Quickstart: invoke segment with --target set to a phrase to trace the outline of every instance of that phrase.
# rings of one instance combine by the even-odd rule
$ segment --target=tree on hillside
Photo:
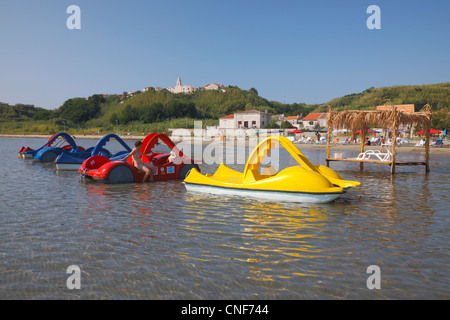
[[[130,105],[126,105],[126,106],[118,116],[119,123],[126,124],[133,121],[140,120],[140,113],[138,109]]]
[[[53,114],[54,113],[50,110],[42,109],[40,110],[39,110],[32,116],[33,120],[48,120],[52,118]]]
[[[441,130],[450,129],[450,118],[444,110],[441,111],[433,113],[432,122],[432,128],[439,130]]]
[[[145,123],[151,123],[156,122],[163,119],[165,116],[164,110],[164,106],[160,103],[154,103],[148,106],[144,106],[140,108],[141,114],[141,120]]]
[[[258,96],[258,92],[255,88],[251,88],[250,90],[249,88],[249,92],[254,94],[254,95]]]
[[[87,99],[83,98],[74,98],[68,100],[56,111],[60,118],[64,118],[72,121],[77,124],[83,123],[99,115],[101,109],[100,106],[105,100],[102,95],[93,95]]]
[[[113,115],[112,113],[109,119],[110,123],[115,124],[117,124],[119,120],[119,115],[118,117],[117,113],[113,113]]]

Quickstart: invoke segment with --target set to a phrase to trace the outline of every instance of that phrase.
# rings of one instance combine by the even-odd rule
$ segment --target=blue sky
[[[0,0],[0,101],[12,104],[25,103],[50,109],[58,108],[65,100],[75,97],[85,97],[98,93],[117,93],[140,90],[147,86],[174,87],[178,76],[187,84],[199,87],[213,82],[237,86],[244,89],[256,88],[261,96],[267,99],[283,102],[325,103],[333,98],[362,91],[372,87],[450,82],[450,1],[446,0],[369,0],[326,0],[308,1],[226,0],[159,0],[155,1],[81,0]],[[69,16],[66,12],[69,5],[78,5],[81,10],[81,30],[69,30],[65,24]],[[365,24],[370,15],[365,12],[370,5],[378,5],[381,11],[381,30],[369,30]]]

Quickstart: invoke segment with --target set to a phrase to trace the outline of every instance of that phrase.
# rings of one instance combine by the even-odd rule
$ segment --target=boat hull
[[[61,163],[55,162],[55,166],[56,170],[69,171],[77,171],[81,167],[82,163]]]
[[[317,203],[315,204],[332,202],[341,196],[345,192],[327,193],[318,193],[296,192],[292,192],[272,190],[247,189],[241,188],[238,189],[234,188],[222,187],[207,185],[203,185],[184,182],[185,186],[188,191],[206,193],[218,195],[233,196],[248,197],[264,201],[269,201],[303,203]]]
[[[19,155],[20,158],[27,159],[32,159],[34,158],[33,154],[29,153],[23,153]]]

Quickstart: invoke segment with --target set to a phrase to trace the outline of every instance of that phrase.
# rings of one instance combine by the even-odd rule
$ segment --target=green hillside
[[[49,110],[28,105],[17,104],[13,106],[0,102],[0,131],[6,133],[25,132],[23,133],[54,133],[65,129],[71,133],[101,133],[118,131],[140,133],[156,131],[163,132],[172,127],[192,128],[195,120],[202,120],[204,125],[218,125],[218,118],[237,111],[250,110],[266,111],[272,114],[305,115],[311,112],[326,112],[329,104],[334,110],[348,110],[375,109],[376,105],[391,104],[414,104],[417,112],[427,103],[432,106],[435,120],[433,125],[439,129],[444,129],[449,126],[446,115],[450,105],[450,82],[440,84],[370,88],[360,93],[346,95],[323,104],[309,105],[302,103],[285,104],[260,97],[256,89],[244,90],[237,87],[227,87],[223,90],[202,90],[189,94],[174,94],[164,90],[156,91],[153,87],[145,92],[138,92],[129,97],[126,93],[108,96],[94,95],[88,98],[70,98],[60,107],[54,110]]]
[[[390,101],[389,104],[397,105],[402,104],[414,104],[417,112],[426,104],[430,104],[433,111],[448,110],[450,106],[450,82],[445,83],[426,85],[399,86],[376,88],[370,88],[358,94],[350,94],[340,98],[336,98],[319,107],[318,110],[325,111],[328,104],[335,110],[358,110],[375,109],[376,106],[383,105]]]

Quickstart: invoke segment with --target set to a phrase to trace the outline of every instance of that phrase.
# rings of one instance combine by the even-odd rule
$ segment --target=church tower
[[[176,86],[174,88],[170,87],[166,88],[169,92],[176,93],[192,93],[197,90],[196,89],[195,87],[188,85],[183,86],[181,80],[180,75],[177,80]]]

